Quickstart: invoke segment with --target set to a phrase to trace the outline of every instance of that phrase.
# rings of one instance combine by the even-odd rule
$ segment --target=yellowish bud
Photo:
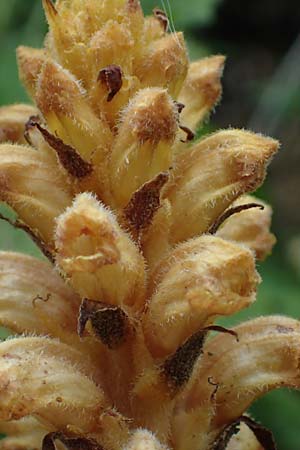
[[[93,189],[102,197],[106,198],[108,180],[105,175],[106,171],[105,166],[107,158],[107,153],[110,147],[112,135],[108,126],[104,121],[97,117],[89,105],[86,97],[86,93],[80,85],[73,75],[49,59],[44,65],[38,80],[38,85],[36,93],[36,102],[43,115],[52,134],[58,136],[64,143],[73,147],[81,156],[85,161],[94,165],[94,178]]]
[[[116,138],[113,143],[110,165],[111,188],[116,203],[118,207],[126,206],[134,192],[142,185],[153,178],[159,173],[168,169],[172,160],[172,147],[178,128],[178,112],[174,102],[165,90],[158,88],[152,88],[141,91],[136,95],[123,113]]]
[[[83,297],[96,301],[119,306],[125,309],[136,311],[142,308],[144,301],[144,290],[145,276],[143,259],[137,248],[130,238],[119,226],[114,216],[90,194],[85,193],[77,196],[72,206],[62,215],[57,220],[56,240],[57,252],[57,263],[65,274],[76,291]]]
[[[168,20],[166,15],[163,12],[163,15],[156,14],[156,15],[145,17],[144,26],[144,34],[147,40],[147,43],[150,43],[155,40],[158,39],[162,38],[164,36],[167,29],[167,24]]]
[[[63,281],[48,263],[29,256],[16,253],[0,252],[0,321],[1,325],[17,333],[44,334],[59,338],[65,342],[74,343],[77,337],[77,322],[76,317],[80,304],[80,300],[77,296]]]
[[[44,242],[51,244],[53,238],[54,220],[71,202],[72,197],[70,190],[58,168],[57,163],[46,154],[43,154],[30,147],[4,144],[0,145],[0,198],[14,208],[21,220],[29,226],[33,231],[37,230]]]
[[[122,52],[129,51],[128,58],[124,68],[126,72],[127,61],[131,64],[133,57],[138,55],[143,28],[143,15],[138,1],[117,0],[101,2],[90,0],[87,8],[81,3],[58,2],[54,8],[50,0],[43,0],[44,7],[51,30],[51,34],[48,40],[48,47],[51,54],[66,68],[72,71],[77,78],[82,80],[85,87],[89,87],[96,82],[95,70],[97,71],[109,64],[117,64]],[[122,33],[123,29],[129,40]],[[132,48],[133,54],[129,55]]]
[[[181,450],[191,450],[195,447],[204,450],[213,446],[228,425],[240,419],[242,414],[255,399],[272,389],[282,386],[299,388],[300,381],[299,366],[299,353],[300,331],[299,321],[279,316],[270,316],[249,321],[231,330],[237,333],[239,340],[234,340],[227,334],[219,335],[208,341],[204,348],[204,352],[200,363],[196,368],[188,385],[183,394],[177,398],[174,409],[174,416],[172,420],[172,430],[177,448]],[[262,450],[251,434],[250,440],[242,425],[240,439],[245,445],[237,446],[239,434],[228,449],[248,450],[247,444],[251,450]],[[249,426],[245,417],[244,423]]]
[[[140,87],[140,81],[134,74],[134,65],[136,50],[134,38],[128,27],[128,23],[119,23],[115,21],[109,21],[106,25],[93,36],[90,42],[90,56],[92,69],[89,73],[89,82],[93,107],[100,114],[104,114],[112,129],[118,119],[119,114]],[[108,71],[112,67],[119,69],[119,86],[114,94],[110,96],[108,85],[110,80],[108,79],[109,75],[106,75],[106,79],[100,76],[103,72]],[[114,72],[111,76],[112,83],[115,79]]]
[[[130,30],[126,23],[118,23],[117,21],[111,20],[106,23],[91,39],[90,44],[91,59],[93,60],[94,70],[94,82],[96,81],[99,70],[112,64],[121,66],[123,72],[127,74],[132,72],[134,55],[132,55],[132,50],[133,52],[135,42]],[[89,74],[92,82],[92,74]]]
[[[226,335],[218,336],[208,342],[205,348],[205,354],[210,355],[203,360],[201,366],[195,374],[189,388],[185,401],[185,407],[191,411],[207,402],[211,402],[210,388],[208,383],[199,383],[199,379],[204,380],[213,380],[217,387],[214,398],[216,410],[213,424],[216,429],[224,424],[229,423],[240,417],[253,401],[271,389],[282,386],[299,388],[300,382],[299,359],[300,325],[298,321],[283,317],[270,316],[252,320],[234,328],[239,337],[239,342],[235,342]]]
[[[79,79],[83,77],[87,66],[86,45],[86,29],[80,25],[77,15],[80,12],[70,7],[71,5],[64,1],[53,4],[52,0],[43,0],[43,6],[50,29],[45,43],[51,56],[61,64],[68,70],[73,69]],[[72,6],[74,5],[74,1],[72,1]]]
[[[260,279],[255,269],[255,265],[251,252],[237,245],[212,236],[203,236],[180,245],[159,263],[150,281],[149,292],[152,296],[149,302],[147,313],[144,320],[144,329],[147,343],[154,357],[162,357],[172,353],[189,337],[194,333],[213,321],[219,315],[228,315],[246,307],[254,301],[257,285]]]
[[[144,56],[137,70],[137,74],[141,82],[143,87],[152,86],[160,86],[168,89],[168,91],[173,98],[177,98],[185,78],[188,68],[188,58],[187,51],[182,33],[173,33],[163,37],[160,39],[153,42]]]
[[[29,118],[37,114],[38,113],[37,109],[33,106],[24,104],[15,104],[17,105],[5,106],[0,108],[0,143],[9,141],[13,143],[23,144],[26,142],[24,136],[25,129],[25,125]]]
[[[37,104],[47,121],[48,126],[53,133],[56,134],[67,144],[73,145],[85,159],[90,160],[96,150],[99,143],[109,141],[110,133],[107,126],[97,118],[89,106],[85,98],[85,92],[73,75],[49,59],[45,65],[44,65],[38,80],[38,86],[36,94],[36,100]]]
[[[219,55],[202,59],[191,63],[189,67],[188,73],[183,86],[178,97],[178,101],[184,104],[185,106],[181,114],[181,122],[196,132],[198,126],[204,119],[219,99],[222,92],[222,88],[220,80],[223,71],[225,60],[224,56]]]
[[[178,156],[174,164],[173,177],[166,187],[164,196],[171,202],[172,210],[172,220],[171,239],[173,243],[184,240],[207,231],[216,218],[239,196],[244,193],[254,191],[264,180],[267,165],[278,148],[278,142],[272,139],[241,130],[228,130],[215,133],[196,144],[187,151]]]
[[[43,65],[47,59],[47,54],[46,50],[42,49],[37,49],[28,47],[20,46],[17,50],[17,59],[19,71],[19,75],[20,79],[30,96],[34,97],[36,89],[37,81]]]
[[[33,414],[59,429],[71,424],[85,433],[90,432],[98,421],[101,413],[107,404],[102,391],[85,374],[91,370],[91,365],[86,362],[83,367],[81,353],[66,345],[46,338],[32,338],[28,337],[12,339],[0,344],[0,356],[1,362],[0,369],[1,397],[0,420],[18,419]]]
[[[262,205],[264,209],[255,208],[243,211],[227,219],[217,232],[217,235],[225,239],[237,242],[246,246],[254,252],[258,260],[264,260],[271,252],[273,247],[276,242],[276,238],[270,231],[272,212],[272,208],[264,202],[252,196],[243,196],[232,204],[233,207],[241,205],[245,205],[253,202],[257,204]]]

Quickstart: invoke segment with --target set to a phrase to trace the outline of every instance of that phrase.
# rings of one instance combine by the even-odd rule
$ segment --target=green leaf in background
[[[0,3],[0,48],[1,60],[0,83],[0,106],[5,104],[28,101],[26,94],[18,79],[18,71],[15,53],[16,47],[21,44],[36,47],[41,47],[47,29],[42,8],[42,2],[39,0],[2,0]]]

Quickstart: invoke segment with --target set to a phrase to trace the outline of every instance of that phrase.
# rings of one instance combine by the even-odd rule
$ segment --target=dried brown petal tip
[[[227,446],[226,450],[263,450],[263,448],[249,427],[242,422],[240,425],[240,429],[238,433],[231,438]]]
[[[48,14],[52,16],[56,16],[57,15],[57,11],[52,1],[53,0],[43,0],[43,5],[46,12],[46,14]]]
[[[34,146],[31,139],[30,134],[31,130],[35,129],[37,124],[41,123],[41,119],[39,115],[31,115],[25,124],[24,135],[24,137],[26,141],[29,145]]]
[[[25,125],[29,117],[38,113],[37,109],[33,106],[24,104],[16,104],[18,105],[6,106],[0,108],[0,143],[10,141],[10,142],[22,144],[25,143],[24,137]]]
[[[232,216],[222,224],[221,228],[217,231],[217,235],[225,239],[241,243],[251,249],[255,253],[257,260],[264,260],[271,252],[276,240],[275,236],[270,232],[272,213],[272,209],[269,205],[254,197],[245,195],[236,200],[233,204],[233,207],[245,205],[254,202],[257,204],[261,205],[261,209],[256,208],[240,212],[238,215]]]
[[[101,81],[101,83],[105,84],[106,87],[108,91],[108,95],[107,100],[109,103],[119,91],[121,88],[123,83],[122,78],[122,72],[121,67],[113,64],[106,67],[100,70],[98,77],[98,81]]]
[[[185,104],[175,101],[174,102],[178,110],[179,115],[183,110],[185,108]]]
[[[275,450],[277,449],[272,432],[256,422],[248,416],[242,416],[229,425],[225,427],[211,447],[211,450],[227,450],[229,442],[233,436],[239,434],[241,422],[249,427],[254,434],[257,440],[265,450]]]
[[[249,417],[247,416],[242,416],[241,418],[241,422],[245,424],[249,427],[265,450],[275,450],[277,449],[272,432],[266,428],[259,424]]]
[[[93,165],[83,160],[83,159],[74,148],[69,145],[65,144],[62,140],[56,137],[50,133],[37,122],[31,122],[31,126],[36,126],[43,136],[45,140],[56,152],[60,162],[67,172],[72,176],[79,179],[84,178],[92,174],[93,169]]]
[[[238,420],[228,426],[223,430],[222,431],[213,444],[211,448],[211,450],[226,450],[227,447],[231,438],[239,432],[240,428],[240,421]]]
[[[8,223],[15,228],[23,231],[29,235],[29,236],[41,251],[52,264],[54,264],[54,250],[52,249],[44,242],[39,234],[38,230],[32,230],[29,226],[22,222],[23,221],[17,220],[13,221],[6,217],[1,214],[0,215],[0,220],[6,221]]]
[[[205,331],[215,331],[221,333],[228,334],[234,337],[235,337],[236,341],[239,342],[239,337],[237,332],[231,329],[226,328],[218,325],[209,325],[202,330]]]
[[[91,321],[92,328],[94,333],[108,348],[113,349],[117,348],[125,342],[129,332],[130,327],[128,318],[124,312],[120,308],[106,305],[101,303],[86,299],[84,299],[81,304],[78,322],[78,333],[80,337],[82,337],[87,321]]]
[[[207,232],[211,234],[216,234],[216,233],[225,221],[232,216],[241,212],[247,210],[254,208],[258,208],[263,211],[264,207],[262,204],[252,203],[248,203],[250,204],[244,204],[235,206],[225,211],[215,222],[210,228]]]
[[[60,432],[53,432],[45,436],[42,443],[42,450],[57,450],[55,442],[57,440],[61,442],[67,450],[103,450],[103,447],[94,441],[86,438],[78,437],[67,437],[64,433]]]
[[[139,240],[141,232],[148,228],[151,224],[155,214],[161,205],[161,191],[163,187],[169,179],[169,174],[165,172],[157,175],[157,177],[146,183],[137,191],[133,195],[130,201],[123,211],[123,215],[125,223],[136,239]]]
[[[186,140],[182,140],[180,141],[184,143],[189,142],[193,140],[195,136],[195,134],[192,130],[185,126],[181,125],[179,125],[179,128],[186,133]]]
[[[154,8],[153,13],[155,17],[156,18],[157,18],[160,23],[161,24],[164,31],[167,31],[169,26],[169,20],[166,13],[162,10],[158,8]]]

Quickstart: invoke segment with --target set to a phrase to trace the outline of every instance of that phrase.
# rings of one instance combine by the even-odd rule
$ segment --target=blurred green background
[[[238,0],[142,0],[145,10],[150,13],[154,7],[164,8],[173,22],[175,29],[184,29],[192,59],[216,53],[226,54],[228,58],[224,78],[224,90],[223,99],[204,131],[208,131],[221,127],[243,127],[274,136],[282,141],[282,151],[270,168],[268,180],[258,194],[274,205],[274,218],[273,229],[279,239],[272,257],[258,267],[263,279],[256,305],[231,320],[230,324],[261,314],[280,313],[300,318],[300,209],[299,205],[300,191],[300,37],[300,5],[298,1],[290,0],[275,2],[271,0],[253,0],[249,2]],[[20,44],[40,46],[47,28],[43,15],[40,0],[0,0],[0,50],[1,60],[0,83],[0,105],[26,100],[26,94],[19,83],[15,58],[15,47]],[[300,450],[300,393],[281,390],[267,395],[252,407],[253,415],[274,431],[279,450]],[[18,250],[39,256],[39,252],[22,232],[14,230],[6,223],[0,223],[0,248]],[[7,214],[12,214],[6,208],[0,207]]]

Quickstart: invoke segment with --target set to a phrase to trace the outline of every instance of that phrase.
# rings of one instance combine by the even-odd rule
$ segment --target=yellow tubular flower
[[[19,48],[17,52],[20,78],[36,106],[16,105],[0,108],[0,198],[16,211],[17,219],[0,218],[29,233],[49,260],[45,261],[10,252],[0,252],[0,324],[20,336],[0,343],[0,431],[6,435],[0,447],[11,450],[276,450],[271,433],[244,413],[254,400],[269,390],[280,386],[299,387],[300,322],[279,316],[255,319],[230,330],[214,324],[218,316],[228,316],[254,303],[260,278],[255,267],[255,259],[264,259],[276,241],[270,231],[271,207],[247,194],[254,191],[263,183],[267,166],[279,147],[275,140],[243,130],[222,130],[193,143],[194,133],[220,98],[224,56],[214,56],[190,64],[182,33],[168,33],[168,18],[163,10],[155,9],[152,17],[145,17],[137,0],[42,0],[50,29],[43,49]],[[208,340],[210,331],[222,333]]]
[[[180,245],[166,258],[161,261],[149,283],[149,301],[147,314],[145,316],[145,335],[150,349],[155,356],[164,356],[173,352],[189,337],[195,332],[209,324],[219,315],[229,315],[244,308],[253,302],[255,298],[256,287],[260,280],[255,268],[252,254],[247,250],[216,237],[205,235]]]
[[[182,119],[183,123],[195,131],[198,125],[205,117],[218,100],[221,94],[222,88],[220,80],[225,61],[225,57],[220,55],[206,58],[190,64],[187,76],[179,96],[178,100],[186,105],[182,112]]]

